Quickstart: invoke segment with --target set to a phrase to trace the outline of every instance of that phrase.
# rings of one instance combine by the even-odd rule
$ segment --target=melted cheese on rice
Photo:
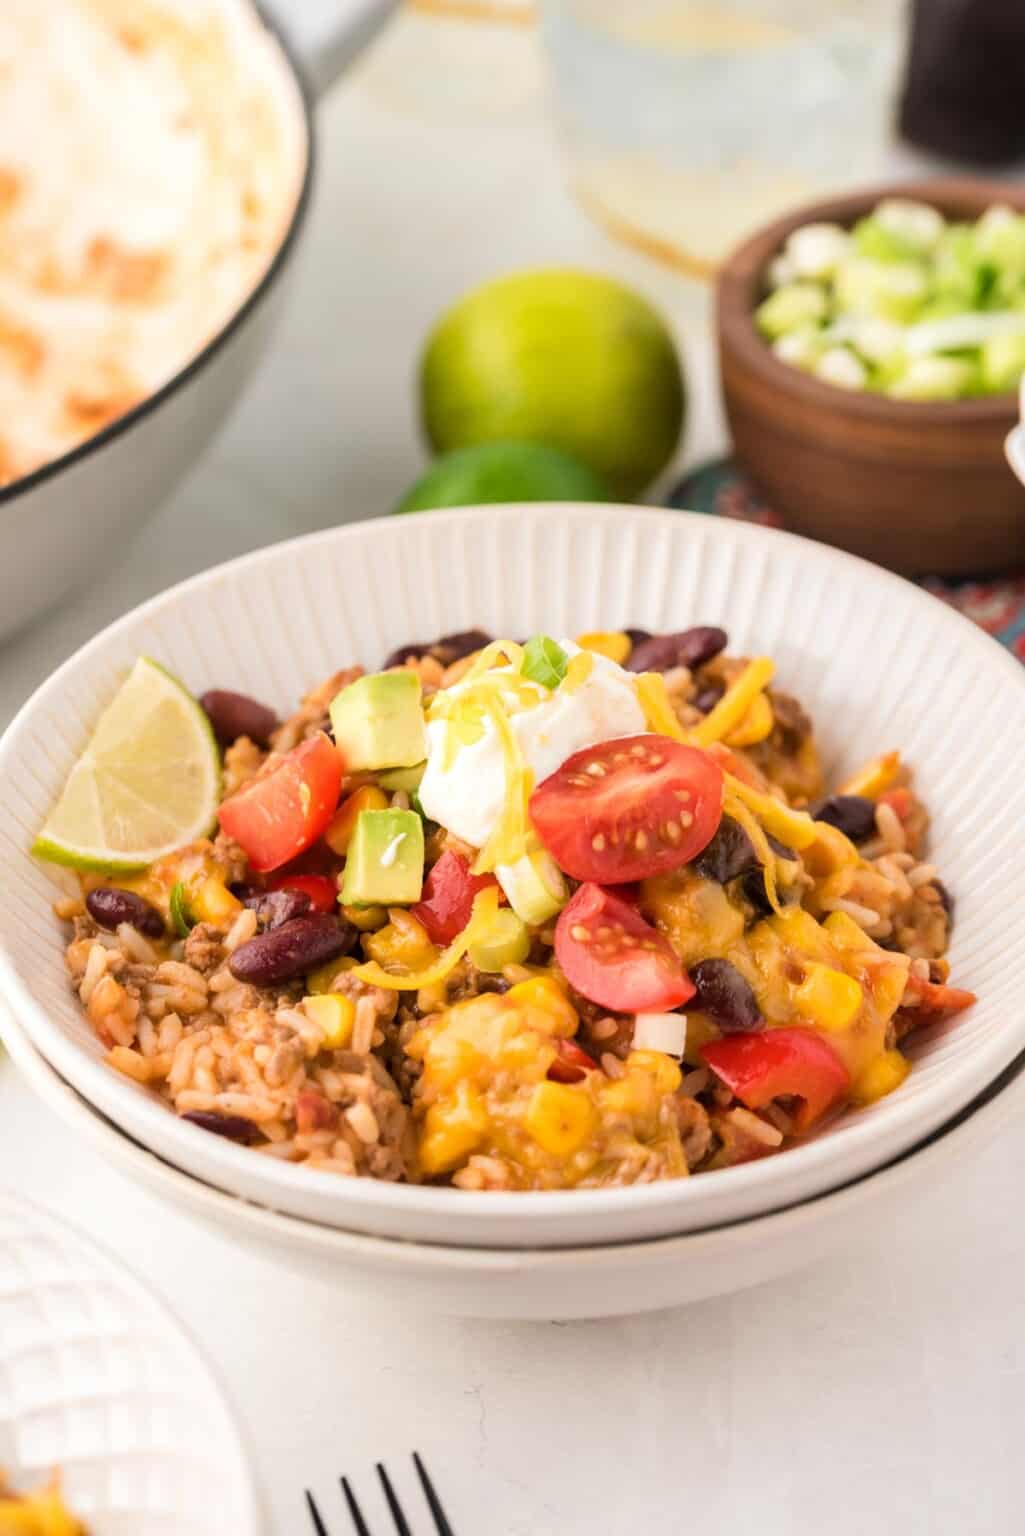
[[[289,67],[245,0],[5,0],[0,8],[0,484],[18,478],[70,449],[166,383],[224,326],[262,277],[290,224],[301,188],[307,153],[304,116]]]

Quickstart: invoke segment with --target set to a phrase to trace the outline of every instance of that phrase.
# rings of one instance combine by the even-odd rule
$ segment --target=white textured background
[[[639,1530],[727,1530],[764,1536],[1015,1535],[1021,1530],[1019,1430],[1025,1414],[1025,1232],[1022,1218],[1025,1130],[1016,1128],[861,1254],[745,1296],[632,1322],[552,1326],[465,1324],[353,1305],[340,1285],[296,1280],[152,1203],[104,1167],[26,1094],[7,1062],[0,1061],[0,1175],[87,1225],[146,1274],[187,1320],[228,1375],[273,1500],[275,1533],[301,1536],[300,1485],[309,1479],[329,1498],[336,1473],[351,1470],[371,1496],[371,1461],[419,1447],[436,1473],[460,1536],[627,1536]],[[585,261],[627,276],[668,307],[686,343],[696,387],[690,453],[718,444],[718,411],[696,332],[704,297],[604,242],[567,203],[549,140],[529,38],[513,31],[483,35],[409,17],[325,107],[321,183],[288,320],[275,356],[218,446],[175,501],[127,552],[112,551],[109,580],[0,654],[0,713],[4,719],[58,660],[128,606],[192,570],[284,534],[383,509],[420,465],[409,394],[412,342],[447,299],[492,270],[552,259]],[[339,1536],[346,1530],[337,1500],[331,1511]]]

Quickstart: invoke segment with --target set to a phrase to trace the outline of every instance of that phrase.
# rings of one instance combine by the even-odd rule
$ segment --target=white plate
[[[256,1536],[263,1528],[256,1493],[234,1423],[206,1364],[169,1312],[123,1265],[54,1215],[0,1189],[0,1466],[6,1467],[17,1488],[33,1488],[59,1468],[68,1504],[96,1536],[221,1536],[227,1532]]]
[[[417,515],[345,527],[258,552],[179,586],[119,621],[72,658],[29,701],[0,743],[0,984],[38,1048],[69,1082],[131,1134],[179,1166],[248,1199],[341,1228],[422,1241],[517,1247],[613,1242],[682,1232],[778,1209],[880,1166],[924,1138],[985,1087],[1025,1044],[1019,977],[1025,969],[1025,776],[1025,672],[989,638],[935,599],[889,573],[824,546],[740,523],[634,508],[533,505]],[[935,818],[933,852],[959,904],[952,960],[956,980],[979,991],[981,1002],[920,1047],[915,1070],[896,1094],[785,1155],[686,1181],[572,1194],[476,1194],[342,1179],[261,1157],[181,1122],[143,1090],[104,1066],[101,1048],[67,988],[60,933],[50,911],[54,878],[25,852],[101,709],[138,653],[153,654],[197,690],[218,685],[260,695],[285,712],[303,689],[351,659],[374,666],[397,644],[479,624],[499,633],[569,632],[634,623],[659,631],[702,621],[725,623],[736,650],[774,655],[780,682],[812,709],[830,769],[846,767],[895,744],[912,760]]]
[[[423,1313],[524,1320],[576,1319],[638,1314],[731,1293],[785,1276],[839,1249],[863,1249],[885,1241],[903,1210],[943,1188],[948,1170],[961,1165],[1025,1105],[1025,1075],[1020,1064],[992,1096],[899,1161],[844,1188],[770,1216],[679,1237],[574,1249],[501,1250],[409,1243],[351,1233],[286,1216],[247,1203],[183,1173],[133,1141],[71,1089],[33,1047],[9,1010],[0,1003],[0,1035],[19,1069],[45,1104],[129,1179],[201,1223],[302,1274],[326,1276],[350,1293],[411,1307]]]

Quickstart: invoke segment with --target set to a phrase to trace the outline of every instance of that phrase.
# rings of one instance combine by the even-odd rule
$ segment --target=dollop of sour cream
[[[496,668],[486,675],[500,689],[500,698],[524,760],[537,786],[578,750],[615,738],[644,732],[647,728],[632,675],[606,657],[594,653],[589,673],[582,682],[560,684],[554,691],[521,678],[511,667]],[[477,740],[452,744],[447,737],[452,723],[441,717],[427,723],[428,763],[418,793],[425,815],[474,847],[483,847],[494,831],[508,794],[506,759],[494,722],[484,717]],[[558,641],[570,658],[580,649],[569,640]],[[446,699],[455,699],[464,687],[459,683],[446,692]],[[510,678],[510,688],[502,689],[502,677]]]

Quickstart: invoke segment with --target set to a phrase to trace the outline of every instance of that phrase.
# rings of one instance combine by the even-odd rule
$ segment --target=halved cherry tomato
[[[533,825],[561,868],[575,879],[610,884],[639,880],[679,867],[699,854],[715,833],[722,815],[723,773],[709,753],[653,734],[614,739],[576,753],[534,791],[529,808]]]
[[[554,1081],[566,1084],[581,1082],[588,1071],[600,1070],[593,1058],[571,1039],[559,1038],[554,1043],[558,1054],[548,1068],[547,1077]]]
[[[760,1109],[779,1096],[795,1096],[803,1101],[795,1119],[798,1131],[804,1131],[849,1093],[850,1073],[833,1048],[816,1032],[801,1028],[772,1028],[755,1033],[733,1034],[705,1045],[701,1051],[702,1059],[750,1110]]]
[[[912,1011],[916,1014],[933,1016],[942,1013],[956,1013],[973,1005],[977,1000],[976,994],[970,991],[922,979],[913,975],[909,975],[906,990],[917,995],[920,999],[919,1005]]]
[[[493,875],[473,876],[466,861],[451,851],[445,851],[428,873],[420,901],[410,908],[410,913],[423,925],[433,943],[449,944],[463,931],[470,919],[474,896],[480,891],[497,883]]]
[[[273,871],[302,853],[322,835],[337,805],[344,767],[339,751],[324,733],[320,732],[290,751],[272,771],[253,780],[221,805],[219,819],[223,831],[243,848],[255,872]]]
[[[314,911],[330,913],[336,910],[338,901],[338,886],[336,882],[325,875],[313,874],[289,874],[277,878],[270,883],[269,889],[274,890],[288,889],[300,892],[308,896]]]
[[[696,991],[667,940],[617,895],[592,882],[581,885],[558,918],[555,935],[555,952],[560,967],[573,988],[594,1003],[614,1011],[628,1012],[669,1010],[688,1000]]]

